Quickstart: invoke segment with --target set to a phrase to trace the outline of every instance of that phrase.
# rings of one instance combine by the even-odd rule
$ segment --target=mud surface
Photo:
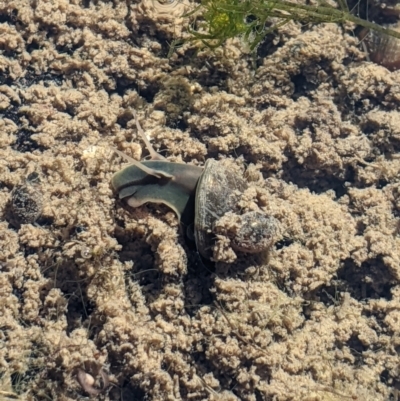
[[[400,74],[368,62],[352,33],[334,25],[303,28],[291,22],[258,50],[256,59],[242,51],[241,40],[232,40],[216,52],[187,43],[167,59],[170,41],[186,33],[180,5],[166,12],[147,0],[138,3],[121,1],[14,0],[0,4],[0,398],[28,400],[76,400],[88,395],[76,378],[80,375],[93,389],[101,389],[105,371],[112,385],[94,398],[108,400],[396,400],[399,386],[400,308],[400,178]],[[268,254],[238,257],[233,263],[202,264],[194,248],[183,239],[176,216],[166,207],[147,206],[128,212],[117,202],[109,184],[112,176],[125,162],[112,151],[114,147],[137,159],[147,155],[129,110],[136,109],[139,120],[154,145],[168,160],[203,165],[207,158],[229,158],[252,185],[245,198],[279,221],[279,237]]]

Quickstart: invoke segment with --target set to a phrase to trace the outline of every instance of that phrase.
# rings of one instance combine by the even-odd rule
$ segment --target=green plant
[[[342,24],[346,22],[351,22],[363,27],[377,31],[400,39],[400,33],[355,16],[350,11],[345,0],[335,0],[338,5],[337,9],[322,0],[316,0],[317,5],[302,4],[284,0],[202,0],[200,6],[185,16],[200,15],[203,22],[198,29],[191,29],[190,32],[193,39],[199,39],[206,45],[213,48],[218,47],[228,39],[233,37],[242,36],[245,42],[249,45],[250,49],[254,50],[267,34],[292,20],[305,24],[320,23],[335,23]]]

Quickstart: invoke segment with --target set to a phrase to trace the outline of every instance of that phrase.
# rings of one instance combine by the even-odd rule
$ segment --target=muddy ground
[[[246,53],[239,38],[214,51],[188,42],[168,57],[170,41],[187,33],[181,3],[159,9],[150,1],[12,0],[0,3],[0,398],[6,400],[77,400],[89,396],[101,400],[364,400],[397,400],[400,339],[400,179],[400,75],[368,61],[351,29],[330,25],[303,27],[295,23],[287,24],[259,48],[255,57]],[[202,263],[194,246],[184,239],[175,214],[166,207],[146,206],[127,212],[111,190],[110,177],[126,163],[113,151],[113,147],[138,160],[147,154],[136,128],[131,109],[157,149],[171,161],[203,165],[208,158],[229,159],[251,184],[247,200],[279,221],[279,233],[269,253],[238,257],[233,263]],[[112,383],[100,394],[102,373]],[[86,391],[76,378],[80,373],[88,384]]]

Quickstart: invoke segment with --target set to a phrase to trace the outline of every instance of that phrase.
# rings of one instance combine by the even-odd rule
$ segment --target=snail
[[[138,161],[130,158],[119,151],[115,150],[119,155],[129,160],[130,164],[112,176],[111,184],[118,197],[130,207],[138,207],[146,203],[160,203],[166,205],[174,211],[179,219],[182,226],[194,226],[194,238],[198,252],[206,259],[213,260],[213,251],[216,239],[222,236],[227,238],[233,251],[252,253],[259,253],[272,246],[277,230],[277,220],[261,211],[252,211],[242,214],[238,203],[243,192],[248,186],[245,180],[220,162],[213,159],[208,159],[203,167],[169,161],[155,151],[139,124],[136,113],[132,110],[138,132],[143,140],[150,154],[150,160]]]
[[[367,54],[367,59],[375,63],[383,66],[392,71],[400,69],[400,41],[398,37],[394,37],[389,33],[382,31],[378,31],[374,29],[363,28],[358,31],[357,35],[364,50]],[[368,2],[364,3],[367,7],[366,12],[369,20],[375,20],[382,28],[400,33],[400,9],[398,5],[380,1],[370,4]]]
[[[11,196],[10,210],[13,222],[18,226],[21,224],[34,224],[40,217],[43,211],[43,196],[40,188],[38,175],[35,173],[31,173],[23,184],[17,185],[13,190]]]
[[[381,32],[372,31],[368,31],[368,29],[363,29],[359,34],[360,40],[368,55],[369,60],[375,63],[383,66],[392,71],[398,70],[400,67],[400,40],[397,38]],[[394,30],[399,31],[400,26],[398,22],[397,25],[390,26],[386,25],[382,26],[385,28],[389,27]]]

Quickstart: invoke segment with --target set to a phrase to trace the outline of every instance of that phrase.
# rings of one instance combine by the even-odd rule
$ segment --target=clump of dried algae
[[[183,21],[172,13],[161,13],[145,2],[38,1],[16,0],[0,3],[0,278],[0,398],[76,400],[85,394],[75,377],[82,370],[97,379],[103,368],[113,385],[97,398],[111,400],[386,400],[397,394],[400,359],[397,352],[400,345],[399,124],[400,75],[366,61],[354,38],[333,24],[305,29],[291,23],[282,28],[272,41],[259,48],[257,61],[242,52],[240,40],[232,40],[216,52],[186,44],[168,59],[168,43],[182,33]],[[122,165],[112,146],[139,160],[143,150],[129,108],[136,108],[140,121],[156,148],[164,150],[169,160],[202,164],[206,158],[233,158],[250,182],[248,199],[280,222],[280,237],[267,255],[240,257],[233,263],[202,264],[192,246],[184,242],[174,212],[162,207],[144,207],[128,212],[117,203],[110,187],[110,178]],[[33,174],[39,178],[41,212],[34,221],[15,225],[10,217],[13,191]]]

